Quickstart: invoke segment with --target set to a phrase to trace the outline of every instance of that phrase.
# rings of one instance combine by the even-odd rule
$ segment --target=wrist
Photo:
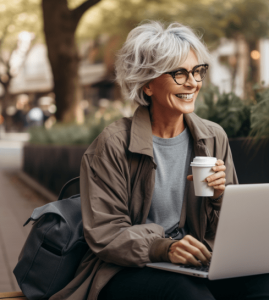
[[[170,262],[169,254],[170,246],[177,241],[165,238],[160,238],[155,240],[154,240],[150,247],[149,252],[149,258],[151,262]]]
[[[222,199],[224,193],[221,194],[221,195],[216,198],[212,198],[211,196],[211,200],[216,201],[220,201],[218,200]]]

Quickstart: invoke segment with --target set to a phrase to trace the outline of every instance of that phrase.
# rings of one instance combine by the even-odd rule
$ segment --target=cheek
[[[160,77],[155,79],[153,87],[153,92],[156,94],[162,93],[165,94],[171,93],[175,93],[177,86],[172,79],[173,78],[167,77]]]
[[[199,82],[197,86],[197,94],[199,92],[202,87],[202,82]]]

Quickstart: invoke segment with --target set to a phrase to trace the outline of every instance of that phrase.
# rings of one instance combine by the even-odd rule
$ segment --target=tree
[[[81,0],[59,0],[55,1],[47,0],[0,0],[0,40],[3,36],[1,47],[4,57],[9,57],[16,46],[17,37],[20,31],[24,31],[33,32],[36,37],[36,42],[47,42],[48,52],[54,78],[55,91],[57,110],[56,116],[58,120],[67,122],[76,119],[78,112],[78,105],[80,98],[80,91],[78,83],[78,66],[79,60],[75,43],[75,31],[81,17],[87,9],[100,0],[94,0],[81,2]],[[7,68],[2,64],[0,68],[0,79],[3,74],[3,80],[7,79],[8,74],[6,74]],[[69,8],[76,6],[73,10]],[[5,82],[5,87],[9,86]],[[42,8],[43,10],[43,19],[42,16]]]
[[[94,10],[90,11],[85,15],[82,27],[77,29],[81,37],[90,34],[94,37],[103,32],[109,35],[116,35],[120,36],[122,42],[126,39],[127,33],[141,21],[147,19],[156,19],[168,22],[175,21],[188,25],[197,31],[200,35],[202,34],[205,41],[208,45],[210,50],[212,50],[219,45],[220,38],[224,37],[235,40],[237,49],[232,72],[234,79],[239,70],[244,72],[245,82],[249,81],[253,82],[258,81],[258,74],[257,61],[250,60],[250,51],[257,50],[257,43],[260,38],[264,38],[269,36],[269,4],[268,0],[227,0],[223,1],[217,0],[147,0],[132,0],[128,1],[124,0],[103,0]]]
[[[3,29],[7,27],[7,34],[1,49],[11,52],[14,46],[19,32],[23,30],[34,32],[37,42],[44,42],[44,32],[48,50],[48,54],[54,78],[54,87],[57,109],[56,116],[59,121],[68,122],[78,118],[78,104],[81,97],[77,72],[79,63],[79,59],[76,42],[91,38],[95,39],[101,35],[110,36],[109,45],[113,44],[113,50],[109,47],[110,53],[120,48],[130,30],[139,24],[142,20],[149,19],[161,20],[167,22],[176,21],[190,26],[200,33],[211,49],[217,46],[221,37],[236,39],[238,45],[245,44],[249,52],[256,47],[257,40],[268,35],[269,24],[268,19],[268,0],[158,0],[85,0],[0,0],[0,38],[3,33]],[[252,81],[257,77],[254,72],[249,72],[257,69],[254,63],[251,59],[247,64],[245,77]],[[237,59],[234,72],[235,75],[239,64],[242,64],[242,60]],[[104,51],[106,56],[108,51]]]
[[[269,32],[269,25],[268,21],[269,13],[269,4],[268,0],[228,0],[224,1],[216,0],[131,0],[104,0],[85,15],[78,29],[78,33],[82,37],[96,36],[101,33],[116,34],[126,37],[127,33],[139,23],[143,20],[153,19],[167,22],[176,21],[188,25],[203,34],[204,40],[212,47],[218,45],[220,37],[233,38],[242,34],[247,42],[251,41],[254,39],[268,36]]]
[[[81,18],[86,11],[101,0],[88,0],[83,2],[73,9],[69,9],[67,0],[42,0],[42,4],[44,25],[44,30],[46,42],[48,50],[48,55],[51,65],[53,74],[55,98],[57,107],[56,118],[58,121],[65,122],[71,122],[80,118],[79,113],[79,102],[81,99],[78,72],[79,59],[75,39],[75,32]]]
[[[196,13],[207,17],[203,23],[203,27],[205,31],[205,39],[210,42],[214,41],[219,41],[222,36],[234,40],[236,44],[236,50],[232,73],[232,86],[234,86],[235,76],[240,72],[244,73],[244,77],[245,95],[251,91],[252,93],[252,85],[259,81],[259,61],[252,60],[250,54],[252,50],[259,50],[259,40],[262,38],[268,38],[269,34],[269,24],[268,20],[269,14],[269,2],[266,0],[228,0],[224,1],[212,0],[209,7],[199,5],[195,7],[189,4],[187,14],[190,14],[196,7]],[[193,26],[199,26],[201,20],[193,18],[191,24]]]
[[[6,108],[10,99],[9,87],[11,79],[18,74],[19,71],[25,61],[30,50],[32,45],[32,42],[34,38],[34,34],[25,31],[20,33],[18,36],[18,39],[13,50],[8,53],[3,54],[1,47],[4,42],[7,30],[3,30],[5,31],[0,39],[0,60],[1,66],[0,79],[0,83],[3,89],[2,102],[1,109],[2,107],[2,112],[4,119],[7,119],[6,112]],[[5,127],[8,132],[9,129],[9,124],[5,121]]]
[[[40,0],[0,0],[0,36],[5,35],[4,43],[2,45],[2,49],[6,51],[12,50],[17,41],[18,34],[22,31],[26,31],[34,33],[36,37],[38,42],[42,42],[43,40],[41,14]]]
[[[42,39],[41,34],[41,23],[38,23],[39,16],[41,11],[38,7],[39,7],[35,0],[11,0],[7,1],[0,1],[0,84],[2,89],[1,102],[1,109],[0,113],[2,113],[6,120],[6,108],[10,101],[9,87],[11,79],[16,75],[23,64],[31,47],[33,37],[35,36],[37,41],[38,40]],[[9,126],[5,121],[6,130]]]

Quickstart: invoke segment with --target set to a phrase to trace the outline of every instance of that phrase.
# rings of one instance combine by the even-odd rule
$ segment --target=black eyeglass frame
[[[201,64],[196,66],[190,71],[188,71],[184,68],[180,68],[174,71],[169,72],[165,72],[164,74],[168,74],[171,75],[176,84],[180,85],[184,85],[188,80],[189,78],[189,74],[192,73],[193,77],[194,77],[194,73],[196,69],[202,66],[206,68],[207,71],[209,67],[209,65],[207,64]],[[175,74],[180,71],[183,72],[186,74],[186,81],[184,83],[180,84],[176,81]],[[205,76],[200,80],[199,81],[194,78],[195,80],[197,82],[202,82],[206,75],[205,73]]]

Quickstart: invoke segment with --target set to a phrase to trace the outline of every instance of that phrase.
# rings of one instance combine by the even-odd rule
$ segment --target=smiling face
[[[190,113],[194,111],[194,107],[195,101],[200,90],[202,86],[202,82],[196,82],[191,73],[186,83],[182,85],[178,85],[169,74],[164,74],[154,79],[150,82],[144,87],[144,91],[147,95],[151,97],[153,106],[153,111],[160,111],[163,113],[179,114],[186,113]],[[192,70],[195,66],[199,64],[195,53],[192,49],[188,55],[187,60],[181,65],[177,67],[183,68],[188,71]]]

